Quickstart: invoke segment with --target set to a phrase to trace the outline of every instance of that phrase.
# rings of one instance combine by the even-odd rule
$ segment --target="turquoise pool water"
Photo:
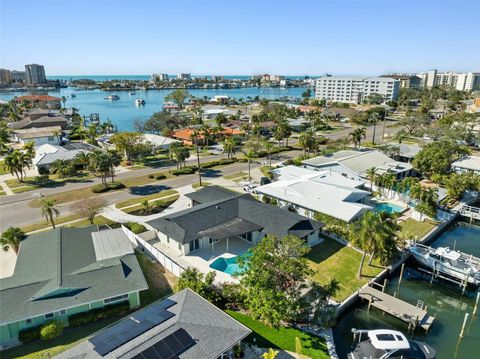
[[[230,275],[239,274],[241,274],[244,269],[245,271],[245,268],[240,268],[240,266],[238,262],[238,256],[233,257],[229,258],[220,257],[210,264],[209,267],[226,273]]]
[[[376,211],[381,212],[396,213],[400,213],[404,211],[405,209],[405,207],[399,206],[394,204],[383,202],[379,202],[373,205],[375,206]]]

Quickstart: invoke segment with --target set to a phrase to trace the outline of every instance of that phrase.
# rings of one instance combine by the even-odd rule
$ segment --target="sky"
[[[21,70],[29,63],[44,64],[47,75],[95,75],[167,73],[172,74],[183,72],[195,74],[246,75],[265,73],[284,75],[321,75],[327,73],[338,75],[377,75],[392,72],[420,72],[435,68],[441,71],[480,71],[480,0],[220,0],[131,0],[0,0],[0,67]]]

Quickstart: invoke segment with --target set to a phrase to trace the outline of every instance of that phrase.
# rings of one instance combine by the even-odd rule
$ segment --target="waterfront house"
[[[56,357],[58,359],[81,358],[87,359],[102,358],[130,358],[143,359],[156,358],[205,359],[228,358],[227,354],[249,334],[251,330],[191,290],[185,289],[160,301],[143,308],[114,324],[98,332],[92,337],[84,341]]]
[[[29,235],[21,243],[12,276],[0,279],[0,346],[5,347],[19,344],[18,335],[20,330],[41,325],[50,320],[58,320],[68,325],[71,314],[86,312],[92,309],[101,308],[114,303],[129,302],[131,309],[140,305],[139,292],[148,288],[131,243],[121,229],[99,231],[96,225],[82,228],[59,228]]]
[[[292,235],[299,237],[311,246],[319,242],[319,232],[322,225],[316,221],[293,212],[283,210],[278,207],[257,201],[250,194],[228,194],[225,190],[214,187],[207,187],[188,195],[196,206],[146,222],[147,226],[156,231],[160,244],[178,256],[185,256],[191,253],[204,248],[213,248],[217,243],[225,246],[227,253],[229,249],[229,244],[234,244],[240,241],[248,245],[256,245],[266,234],[271,234],[281,237]]]
[[[39,107],[45,109],[51,109],[55,110],[61,108],[61,98],[51,96],[47,95],[26,95],[24,96],[20,96],[15,99],[17,102],[22,103],[24,102],[33,107]]]
[[[358,219],[367,211],[374,208],[363,203],[371,193],[360,188],[365,182],[348,179],[336,172],[330,171],[315,171],[293,166],[286,166],[272,171],[277,181],[255,188],[262,198],[274,199],[279,207],[295,211],[300,214],[310,218],[317,212],[348,222]]]
[[[408,163],[399,162],[387,156],[378,150],[366,149],[361,150],[343,150],[335,152],[331,154],[316,157],[302,161],[305,167],[315,170],[325,170],[337,172],[350,179],[357,180],[367,180],[367,173],[368,169],[375,167],[378,174],[393,173],[398,180],[412,175],[412,165]]]
[[[36,128],[20,129],[12,131],[12,137],[13,141],[17,142],[23,145],[29,142],[34,142],[35,146],[39,146],[47,144],[54,145],[60,145],[60,138],[61,128],[58,126],[52,126],[50,127]]]
[[[453,171],[460,173],[472,172],[480,175],[480,157],[478,156],[466,156],[454,162],[453,162],[451,166]]]

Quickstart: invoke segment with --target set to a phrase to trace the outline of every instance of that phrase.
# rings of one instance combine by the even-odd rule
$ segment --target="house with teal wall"
[[[0,279],[0,349],[20,344],[18,334],[21,330],[40,325],[50,320],[60,320],[68,327],[68,317],[73,314],[85,312],[112,304],[128,301],[131,308],[138,307],[140,303],[139,292],[148,288],[130,241],[121,229],[98,230],[97,225],[83,228],[59,228],[27,236],[21,243],[14,271],[12,276]]]

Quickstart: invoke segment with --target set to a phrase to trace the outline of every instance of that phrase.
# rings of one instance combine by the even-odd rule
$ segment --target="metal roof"
[[[116,228],[116,229],[94,232],[91,233],[96,259],[99,260],[108,259],[122,256],[128,254],[133,254],[134,252],[132,244],[126,235],[121,228]]]

